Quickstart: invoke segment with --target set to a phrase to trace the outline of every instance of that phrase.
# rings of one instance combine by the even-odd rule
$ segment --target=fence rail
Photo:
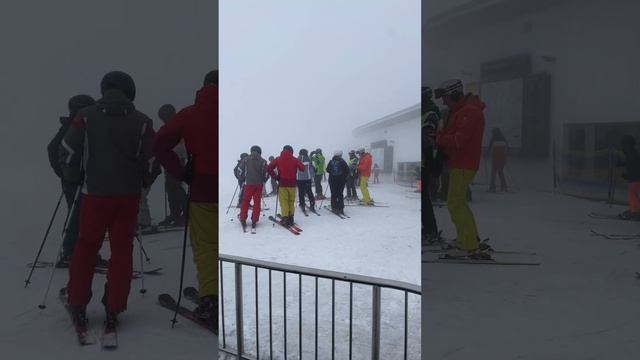
[[[404,294],[404,332],[403,359],[407,359],[408,353],[408,295],[421,296],[421,287],[417,285],[398,281],[291,265],[287,265],[235,256],[220,254],[219,258],[222,338],[219,347],[220,351],[232,355],[237,359],[260,359],[260,348],[258,278],[258,269],[268,270],[269,350],[269,359],[273,359],[273,335],[272,270],[282,274],[283,283],[284,341],[283,357],[287,359],[287,281],[287,275],[297,275],[298,289],[298,320],[299,332],[298,337],[299,351],[298,358],[302,359],[302,342],[303,338],[302,319],[302,276],[314,278],[314,297],[315,305],[314,318],[315,322],[314,337],[314,358],[318,360],[318,279],[331,280],[331,359],[335,358],[336,340],[335,332],[336,312],[336,282],[349,283],[349,336],[348,340],[349,360],[353,355],[353,310],[354,284],[367,286],[371,286],[372,314],[371,345],[371,359],[380,360],[381,326],[381,293],[383,289],[390,289]],[[256,345],[256,353],[255,357],[246,353],[244,343],[243,272],[244,267],[253,268],[254,276],[255,305]],[[235,318],[236,325],[234,338],[231,346],[227,343],[224,300],[224,263],[232,265],[234,270]]]

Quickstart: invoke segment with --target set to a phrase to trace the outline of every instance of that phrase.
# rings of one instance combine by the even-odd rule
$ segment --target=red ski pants
[[[255,185],[251,185],[245,184],[241,206],[240,217],[240,221],[246,221],[248,214],[248,210],[251,199],[253,199],[252,217],[252,221],[257,223],[259,220],[261,208],[261,198],[263,186],[262,184]]]
[[[91,290],[96,257],[104,239],[106,230],[108,231],[111,254],[106,279],[105,291],[103,302],[109,312],[119,313],[126,309],[132,275],[132,262],[133,242],[139,204],[140,194],[121,196],[106,196],[84,195],[81,207],[80,217],[79,236],[72,258],[69,271],[70,276],[68,285],[69,303],[76,306],[86,306],[90,301],[92,294]]]

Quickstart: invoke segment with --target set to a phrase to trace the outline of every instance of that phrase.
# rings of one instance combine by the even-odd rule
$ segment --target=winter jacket
[[[178,179],[187,180],[178,156],[172,149],[183,139],[188,155],[192,157],[193,174],[190,183],[190,201],[197,202],[218,203],[218,87],[212,84],[208,84],[198,90],[194,104],[183,109],[170,119],[159,129],[154,142],[154,153],[158,159],[169,173]]]
[[[481,154],[482,140],[485,123],[483,112],[485,105],[477,96],[469,95],[466,98],[451,108],[450,110],[446,128],[436,136],[436,143],[444,147],[447,158],[447,164],[449,168],[454,169],[478,170]]]
[[[103,98],[94,105],[81,110],[73,121],[62,141],[59,151],[59,157],[64,179],[70,182],[83,182],[82,193],[87,194],[105,196],[113,196],[139,194],[144,186],[149,186],[153,180],[149,165],[152,156],[151,149],[154,133],[151,120],[147,116],[136,110],[132,102],[119,90],[110,90],[105,93]]]
[[[248,185],[261,185],[265,183],[268,179],[266,168],[267,168],[267,164],[265,159],[263,159],[259,153],[254,151],[249,156],[244,159],[243,164],[243,171],[245,182]]]
[[[241,185],[245,182],[245,167],[244,160],[238,160],[236,166],[235,166],[233,171],[236,178]]]
[[[320,153],[314,152],[312,156],[311,157],[312,164],[315,170],[315,175],[323,175],[324,173],[325,164],[325,160],[324,156]]]
[[[329,181],[339,180],[342,181],[346,181],[346,177],[348,176],[349,172],[349,166],[343,158],[338,156],[334,156],[329,162],[325,171],[329,173]]]
[[[370,177],[371,173],[372,165],[372,157],[370,153],[364,153],[361,157],[357,167],[358,171],[362,177]]]
[[[428,176],[437,177],[441,174],[444,162],[444,151],[435,142],[435,135],[440,124],[441,114],[439,108],[430,100],[423,104],[422,105],[422,113],[421,136],[422,164],[426,173]]]
[[[349,167],[349,176],[354,177],[357,175],[357,172],[358,158],[354,156],[347,161],[347,163]]]
[[[309,181],[313,179],[314,173],[315,175],[314,169],[308,156],[302,156],[298,157],[298,159],[304,166],[304,170],[300,171],[297,172],[297,180],[302,181],[309,180]]]
[[[268,165],[267,170],[270,176],[278,179],[280,187],[296,187],[297,185],[296,180],[297,170],[303,171],[305,168],[303,164],[297,159],[290,152],[283,150],[280,155],[277,157]],[[278,176],[277,178],[274,169],[277,169]]]
[[[47,147],[49,161],[52,168],[54,172],[59,178],[63,178],[62,168],[59,159],[59,149],[62,141],[71,124],[72,119],[68,117],[61,117],[60,120],[61,126],[58,131],[54,137],[50,142]]]

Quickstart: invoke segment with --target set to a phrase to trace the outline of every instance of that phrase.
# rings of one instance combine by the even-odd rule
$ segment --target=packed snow
[[[635,278],[635,272],[640,270],[640,240],[608,240],[591,234],[591,229],[604,233],[639,234],[638,222],[592,219],[587,215],[591,212],[617,215],[625,208],[546,192],[524,192],[496,194],[486,192],[486,187],[475,186],[472,206],[482,239],[490,236],[489,243],[497,250],[536,252],[536,256],[493,254],[494,259],[503,260],[541,262],[538,267],[477,265],[422,264],[423,304],[422,327],[425,359],[636,359],[640,351],[640,280]],[[436,217],[445,237],[454,238],[455,234],[446,208],[436,209]],[[435,258],[436,254],[424,254],[423,259]]]
[[[0,299],[2,329],[0,333],[0,346],[4,358],[13,360],[50,358],[55,359],[84,360],[89,356],[93,359],[149,359],[213,359],[217,352],[217,338],[210,332],[201,328],[187,320],[179,317],[175,328],[171,328],[173,313],[157,305],[157,296],[161,293],[169,293],[176,297],[178,292],[183,232],[175,232],[141,237],[151,264],[144,263],[144,269],[163,268],[162,274],[145,276],[144,283],[147,293],[141,295],[142,280],[133,280],[127,311],[119,315],[119,349],[112,351],[104,351],[99,344],[83,347],[79,345],[68,314],[58,298],[58,290],[65,286],[68,276],[67,270],[55,270],[44,310],[37,308],[42,303],[52,271],[52,268],[36,269],[28,289],[23,287],[29,271],[25,264],[33,261],[45,231],[57,198],[54,190],[48,195],[42,197],[42,206],[33,207],[30,219],[18,219],[12,224],[7,224],[9,232],[0,244],[0,257],[1,275],[4,291]],[[93,298],[88,308],[88,315],[91,328],[98,339],[102,331],[104,310],[100,301],[106,276],[95,274],[93,285]],[[62,240],[60,234],[66,210],[63,202],[40,259],[44,261],[54,261]],[[185,286],[196,286],[195,268],[191,259],[191,249],[187,248],[185,275]],[[134,269],[140,269],[139,248],[136,242],[134,249]],[[163,211],[159,205],[151,209],[158,219]],[[101,254],[108,259],[108,242],[104,242]],[[182,300],[185,306],[196,307],[188,301]],[[162,188],[161,182],[154,187]]]
[[[345,213],[352,218],[342,220],[326,209],[319,210],[320,216],[311,213],[304,217],[296,202],[295,222],[304,230],[298,237],[267,219],[275,213],[275,196],[265,198],[268,209],[262,213],[256,234],[243,233],[238,219],[237,198],[231,201],[236,184],[232,179],[221,184],[220,247],[220,253],[284,264],[369,276],[420,285],[419,250],[420,216],[420,203],[412,189],[394,184],[385,177],[382,184],[370,184],[369,189],[374,200],[389,203],[390,207],[345,206]],[[381,359],[397,359],[402,354],[404,337],[404,294],[398,291],[382,290],[382,330]],[[371,287],[354,285],[354,332],[353,359],[370,359],[371,343]],[[254,268],[243,267],[243,294],[245,337],[245,347],[250,354],[256,354]],[[319,284],[319,359],[331,358],[331,281],[320,279]],[[336,282],[336,358],[348,358],[349,284]],[[314,278],[302,277],[303,358],[314,356]],[[287,349],[289,356],[299,353],[298,328],[299,300],[298,275],[287,275]],[[282,273],[273,271],[272,275],[273,307],[273,359],[284,359],[283,298]],[[260,351],[261,358],[269,355],[268,270],[260,270],[258,274]],[[232,264],[224,264],[226,345],[235,348],[234,274]],[[420,295],[409,295],[409,359],[420,359]],[[330,203],[328,190],[323,206]],[[232,206],[227,213],[227,207],[231,202]]]

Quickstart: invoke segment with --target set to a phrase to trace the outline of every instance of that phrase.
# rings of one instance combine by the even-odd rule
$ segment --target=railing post
[[[373,286],[372,291],[373,292],[372,297],[372,360],[380,360],[380,341],[381,319],[381,290],[380,286]]]
[[[243,308],[242,301],[243,297],[242,292],[242,264],[236,262],[235,267],[235,279],[236,277],[235,286],[236,314],[236,327],[237,333],[236,340],[237,358],[240,360],[243,358],[244,349],[243,351]]]

